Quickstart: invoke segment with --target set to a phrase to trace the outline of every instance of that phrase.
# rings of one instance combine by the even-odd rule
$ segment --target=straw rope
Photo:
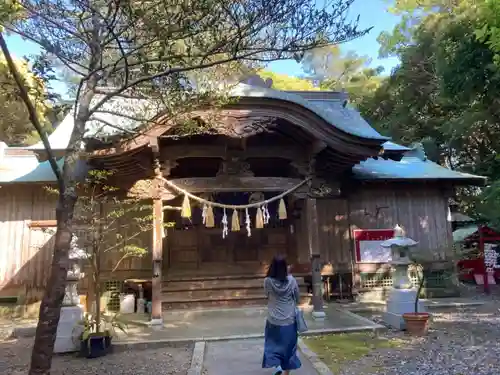
[[[237,210],[242,210],[250,208],[257,208],[268,204],[281,199],[297,190],[311,180],[311,177],[307,178],[299,183],[293,187],[280,194],[268,199],[258,202],[242,205],[229,205],[210,201],[203,198],[197,196],[191,193],[186,190],[179,187],[172,182],[163,177],[158,178],[163,181],[167,185],[173,189],[198,202],[209,206],[228,209]]]

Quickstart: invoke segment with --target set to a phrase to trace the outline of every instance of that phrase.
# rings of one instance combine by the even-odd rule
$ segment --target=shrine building
[[[195,134],[179,134],[178,124],[167,121],[160,113],[153,114],[154,124],[133,136],[107,141],[86,137],[87,157],[78,163],[79,173],[85,174],[88,169],[113,170],[113,183],[127,196],[145,200],[153,206],[153,230],[142,236],[149,250],[146,257],[126,259],[112,272],[113,260],[103,260],[104,291],[119,293],[127,280],[142,280],[151,291],[152,319],[158,319],[170,309],[257,305],[266,303],[261,285],[270,261],[276,253],[287,257],[292,273],[301,281],[304,302],[314,299],[359,296],[383,297],[383,291],[391,286],[390,253],[378,244],[392,235],[392,229],[398,224],[405,228],[407,236],[419,242],[417,250],[432,251],[436,258],[428,268],[428,292],[447,292],[442,274],[452,268],[452,233],[448,215],[448,202],[456,186],[483,185],[485,178],[451,170],[429,161],[421,148],[396,145],[373,128],[350,106],[345,93],[319,91],[285,92],[270,88],[269,83],[253,77],[230,92],[237,100],[216,111],[209,108],[192,113],[191,118],[202,124],[212,118],[217,124]],[[55,177],[47,160],[47,155],[41,143],[28,147],[0,147],[0,296],[17,296],[27,301],[38,298],[47,281],[50,265],[55,223],[55,197],[47,192],[46,186],[55,186]],[[61,166],[74,124],[72,110],[48,138]],[[134,127],[123,118],[106,113],[105,120],[113,128]],[[140,107],[139,100],[117,98],[113,105],[126,113],[128,107]],[[78,289],[83,296],[89,291],[85,278]],[[188,202],[190,217],[181,210]]]

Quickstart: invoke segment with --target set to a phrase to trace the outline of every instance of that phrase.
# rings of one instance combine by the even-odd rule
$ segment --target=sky
[[[389,74],[392,68],[398,64],[397,58],[391,58],[379,59],[378,56],[379,45],[377,41],[378,35],[383,31],[391,31],[399,21],[399,17],[389,13],[386,9],[394,1],[388,0],[355,0],[349,10],[349,18],[355,19],[358,15],[360,16],[359,29],[373,28],[367,35],[342,45],[341,49],[345,52],[350,50],[355,51],[358,55],[369,56],[372,60],[371,66],[375,67],[381,65],[385,68],[385,72]],[[17,36],[10,36],[7,41],[12,54],[19,58],[27,55],[39,53],[39,48],[33,43],[23,40]],[[303,73],[299,64],[291,60],[273,62],[266,68],[276,73],[291,75],[300,77]],[[63,95],[66,90],[62,82],[54,82],[52,86],[53,89]]]
[[[372,60],[371,66],[374,67],[381,65],[385,68],[385,73],[389,74],[392,68],[394,68],[399,62],[397,58],[393,57],[382,59],[378,58],[379,45],[376,39],[382,31],[391,31],[401,18],[386,11],[393,1],[387,0],[356,0],[351,6],[349,10],[349,16],[355,19],[358,15],[360,16],[359,25],[360,30],[374,27],[368,34],[364,36],[342,45],[341,50],[345,52],[350,50],[355,51],[358,55],[369,56]],[[268,69],[276,73],[298,76],[302,75],[303,73],[299,64],[292,60],[278,61],[269,64]]]

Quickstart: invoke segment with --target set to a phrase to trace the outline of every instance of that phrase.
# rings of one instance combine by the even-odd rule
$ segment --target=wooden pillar
[[[152,305],[151,324],[162,324],[162,304],[161,300],[162,288],[162,256],[163,248],[162,250],[163,236],[163,206],[161,198],[155,198],[153,201],[153,217],[152,250],[153,269],[152,282]]]
[[[152,300],[151,325],[162,325],[163,321],[162,310],[162,270],[163,266],[162,262],[163,254],[163,206],[160,185],[160,180],[154,179],[155,185],[153,195],[153,216],[152,251],[152,266],[153,270],[152,281]],[[159,159],[160,153],[159,140],[155,136],[149,141],[154,157],[152,168],[156,177],[162,177],[161,164]]]
[[[315,198],[307,198],[306,203],[307,240],[311,262],[312,272],[312,283],[313,295],[312,299],[313,307],[313,318],[318,319],[324,319],[325,315],[323,308],[322,286],[321,269],[321,263],[319,243],[319,230],[318,226],[317,203]]]

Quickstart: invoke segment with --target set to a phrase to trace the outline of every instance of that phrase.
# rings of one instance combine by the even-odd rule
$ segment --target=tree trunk
[[[86,100],[82,102],[75,124],[75,128],[71,137],[64,160],[62,182],[56,209],[57,229],[54,246],[50,277],[40,306],[39,319],[36,331],[35,341],[32,353],[29,375],[50,375],[50,371],[54,347],[60,315],[62,302],[64,298],[67,279],[67,273],[69,266],[69,253],[72,237],[72,221],[77,200],[75,175],[75,167],[80,155],[79,147],[84,131],[91,95],[86,95]]]
[[[70,190],[69,194],[65,192],[59,195],[58,204],[56,209],[57,227],[55,238],[53,256],[49,280],[40,306],[39,319],[36,331],[35,341],[32,353],[29,375],[33,375],[50,374],[51,363],[60,315],[62,302],[64,298],[69,264],[69,252],[72,235],[71,226],[71,222],[76,201],[76,197]]]

